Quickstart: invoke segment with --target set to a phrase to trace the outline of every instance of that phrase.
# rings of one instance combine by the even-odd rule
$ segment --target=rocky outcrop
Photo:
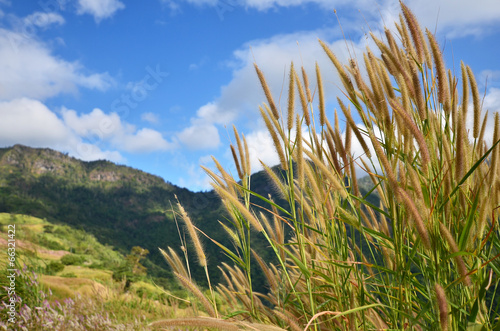
[[[61,166],[52,162],[51,162],[47,160],[39,159],[34,161],[32,169],[32,172],[36,174],[43,174],[48,172],[60,175],[62,175],[64,172]]]
[[[114,182],[120,179],[119,175],[113,171],[94,171],[90,173],[90,180],[95,181],[99,181]]]

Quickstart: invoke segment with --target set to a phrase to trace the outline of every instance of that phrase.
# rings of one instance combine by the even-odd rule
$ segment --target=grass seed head
[[[295,97],[295,78],[296,74],[294,68],[293,61],[291,64],[289,78],[289,84],[288,103],[287,124],[288,130],[291,131],[293,127],[294,123],[294,119]]]
[[[308,102],[305,95],[304,90],[300,81],[299,77],[297,73],[295,73],[295,80],[299,94],[299,96],[303,112],[303,116],[307,126],[310,126],[310,118],[308,106]]]
[[[322,126],[324,125],[326,120],[325,109],[325,103],[323,87],[322,79],[320,69],[318,63],[316,63],[316,72],[318,89],[319,107],[319,111],[320,125]]]
[[[236,153],[236,151],[233,145],[231,143],[230,147],[234,162],[237,169],[238,177],[241,179],[243,179],[243,173],[240,166],[240,161],[239,163],[238,157]]]
[[[304,86],[306,93],[307,99],[309,103],[312,102],[311,90],[310,90],[308,77],[306,72],[304,68],[305,67],[301,67],[302,75],[304,82]]]
[[[431,48],[437,75],[438,85],[438,101],[444,105],[448,104],[448,107],[445,106],[445,111],[449,110],[449,104],[451,104],[449,87],[444,62],[441,51],[437,42],[433,34],[427,29],[426,31],[427,35]]]
[[[416,50],[417,56],[419,63],[423,63],[425,58],[425,54],[424,45],[425,42],[422,37],[422,31],[418,22],[415,16],[411,10],[400,0],[400,3],[406,23],[410,32]]]
[[[436,293],[436,297],[438,305],[439,313],[439,318],[441,329],[443,331],[447,331],[448,329],[448,319],[449,321],[448,313],[448,305],[444,289],[440,285],[436,283],[434,287]]]
[[[471,68],[467,65],[467,74],[469,81],[472,93],[473,103],[474,116],[473,129],[473,137],[478,139],[480,127],[481,105],[481,102],[479,92],[477,85],[476,80]]]
[[[257,73],[259,80],[264,91],[265,95],[273,114],[276,119],[279,119],[279,113],[274,102],[274,100],[271,93],[266,81],[263,73],[257,65],[258,64],[254,64],[255,69]]]

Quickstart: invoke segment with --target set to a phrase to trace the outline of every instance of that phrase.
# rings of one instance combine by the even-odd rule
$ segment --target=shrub
[[[85,261],[85,257],[82,256],[77,254],[67,254],[62,257],[60,261],[61,261],[62,264],[67,265],[79,265],[83,264],[86,260]]]
[[[53,233],[54,229],[54,226],[52,225],[44,225],[43,229],[45,233]]]
[[[110,265],[107,265],[101,262],[91,262],[93,263],[88,266],[88,267],[92,269],[107,269],[109,268],[108,266]]]
[[[54,275],[63,270],[64,270],[64,264],[58,261],[53,261],[48,264],[47,265],[45,269],[45,274],[50,275]]]
[[[53,250],[65,250],[65,247],[58,242],[53,240],[48,239],[45,234],[40,234],[38,237],[38,243],[39,245],[47,248]]]

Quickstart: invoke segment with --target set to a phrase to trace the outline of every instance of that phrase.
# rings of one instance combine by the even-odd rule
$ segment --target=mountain
[[[178,198],[190,215],[194,222],[204,229],[214,229],[218,219],[223,217],[220,201],[214,192],[201,192],[195,193],[167,182],[161,178],[130,167],[122,166],[106,161],[85,162],[50,149],[37,149],[19,145],[8,148],[0,148],[0,212],[24,214],[46,219],[50,222],[70,225],[84,230],[94,235],[101,243],[112,246],[125,255],[136,245],[150,250],[146,264],[150,273],[158,277],[170,278],[166,263],[158,252],[158,247],[180,247],[179,233],[171,211]],[[219,240],[218,233],[213,230],[207,232]],[[207,247],[208,253],[217,253],[210,251],[211,247]]]
[[[172,278],[167,265],[158,251],[158,247],[179,249],[181,245],[179,234],[184,235],[175,222],[172,210],[178,199],[198,227],[210,237],[229,247],[233,246],[217,221],[226,220],[226,214],[218,197],[214,192],[193,192],[166,182],[161,178],[139,170],[105,161],[85,162],[53,150],[33,148],[18,145],[8,148],[0,148],[0,212],[23,214],[38,217],[56,224],[67,224],[86,231],[95,236],[100,243],[111,246],[124,255],[129,253],[134,246],[139,246],[150,251],[144,264],[148,269],[148,273],[156,278],[169,282]],[[274,191],[265,173],[259,172],[252,175],[251,182],[252,190],[266,197]],[[206,240],[205,250],[209,260],[209,267],[212,272],[217,272],[217,265],[226,258],[217,246]],[[272,258],[272,252],[267,249],[268,245],[263,237],[255,236],[253,246],[264,258]],[[205,282],[204,272],[192,263],[194,276],[201,284]],[[370,183],[369,179],[359,179],[360,190],[364,194],[369,191]],[[273,194],[276,203],[286,207],[288,203]],[[216,283],[218,279],[216,274],[212,280]],[[259,204],[258,198],[251,201]]]

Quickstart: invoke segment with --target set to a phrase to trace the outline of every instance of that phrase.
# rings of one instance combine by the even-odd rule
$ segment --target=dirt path
[[[65,255],[70,254],[70,252],[62,250],[49,250],[29,242],[25,242],[21,240],[17,239],[16,238],[15,245],[16,243],[16,248],[26,249],[35,252],[35,251],[39,254],[45,254],[53,258],[58,259]],[[5,247],[9,246],[8,245],[8,241],[4,238],[0,238],[0,246]]]

